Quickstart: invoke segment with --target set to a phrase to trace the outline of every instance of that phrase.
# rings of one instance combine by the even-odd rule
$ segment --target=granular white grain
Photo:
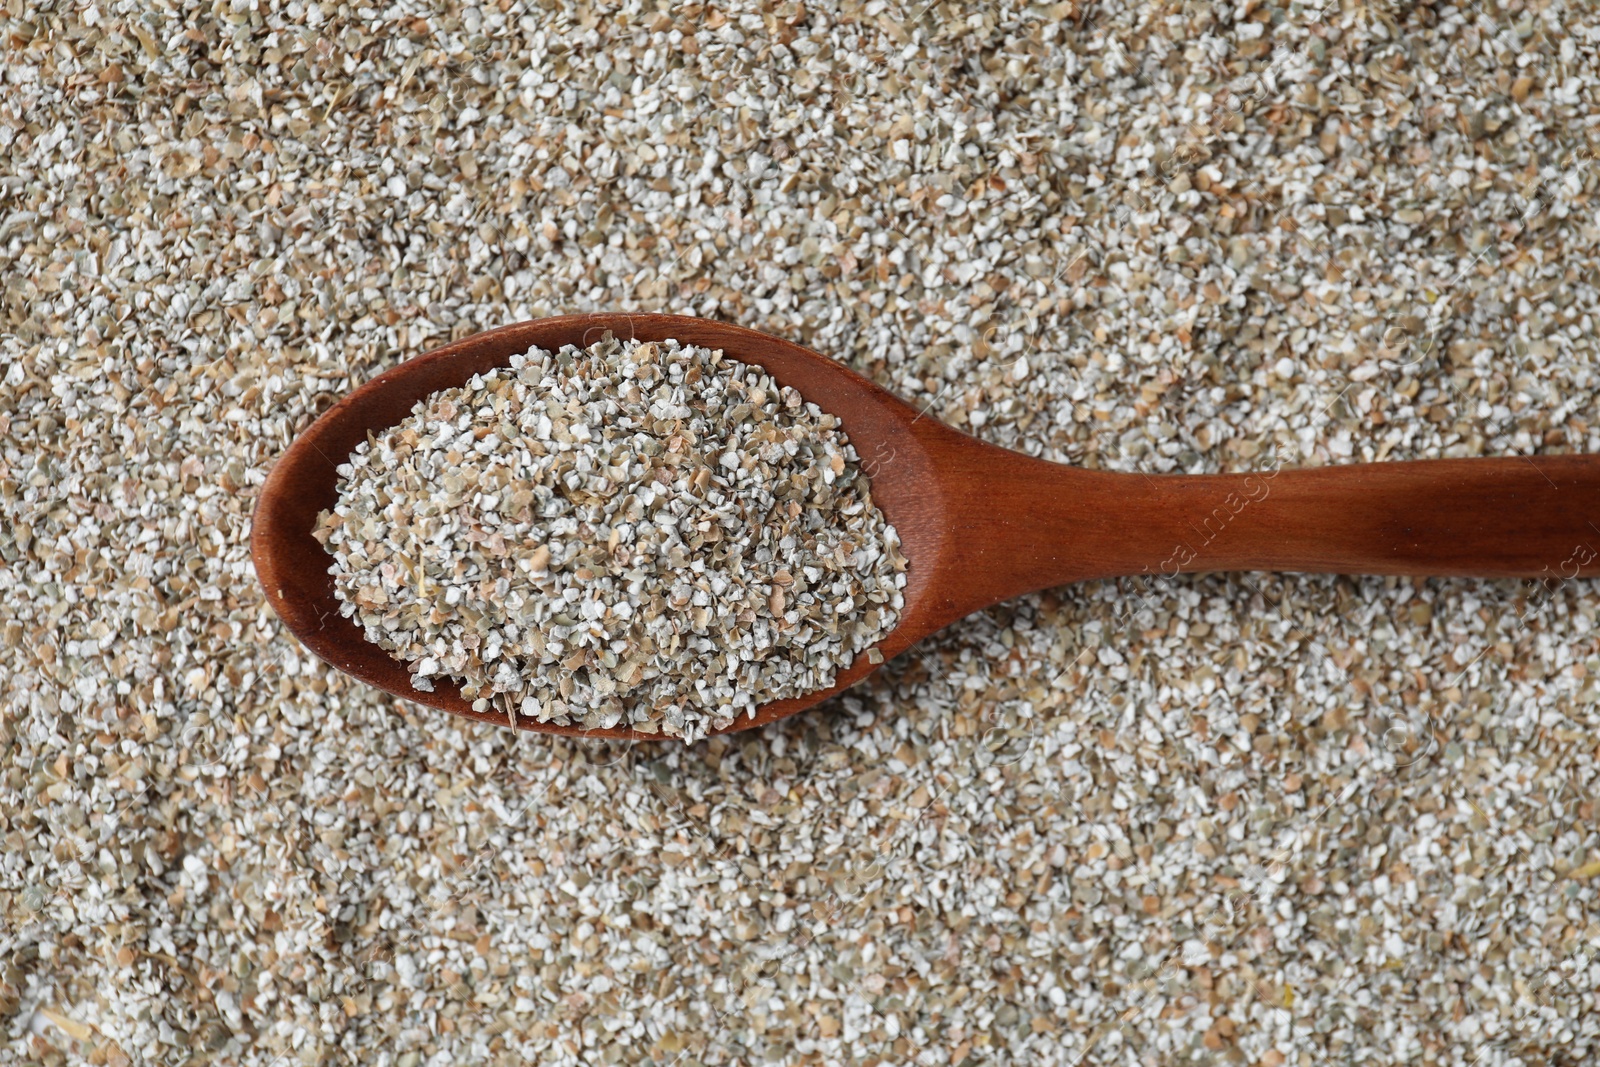
[[[145,4],[114,2],[0,10],[8,49],[0,94],[0,614],[22,627],[0,635],[0,1061],[66,1063],[419,1064],[826,1064],[1429,1063],[1453,1067],[1592,1062],[1600,1050],[1600,586],[1242,575],[1092,584],[1001,604],[923,643],[830,707],[693,747],[520,739],[393,698],[316,662],[273,618],[249,565],[250,510],[271,463],[318,414],[402,353],[520,318],[595,310],[713,314],[826,352],[962,428],[1052,459],[1154,474],[1324,462],[1600,450],[1599,9],[1580,3],[864,3],[511,5]]]
[[[410,417],[360,446],[342,466],[338,506],[320,516],[316,533],[333,556],[336,594],[372,640],[408,664],[417,690],[432,691],[436,677],[452,678],[479,711],[494,706],[537,721],[605,728],[620,724],[695,740],[770,702],[827,688],[839,670],[892,629],[899,616],[906,565],[895,530],[874,505],[855,452],[838,421],[759,369],[714,351],[675,343],[626,343],[609,336],[586,349],[538,350],[418,403]]]

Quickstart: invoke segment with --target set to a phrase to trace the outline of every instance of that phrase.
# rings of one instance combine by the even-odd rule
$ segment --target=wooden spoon
[[[456,386],[528,349],[592,344],[606,334],[719,348],[733,358],[759,366],[841,420],[870,479],[873,498],[902,537],[909,568],[900,624],[877,647],[886,660],[969,613],[1025,592],[1087,579],[1229,570],[1265,570],[1377,575],[1516,577],[1553,580],[1600,575],[1600,455],[1417,461],[1219,475],[1152,475],[1090,471],[1030,458],[960,433],[832,360],[788,341],[721,322],[667,315],[593,314],[542,319],[496,329],[438,348],[387,371],[346,396],[299,436],[269,474],[255,511],[252,548],[255,567],[271,605],[301,642],[330,664],[393,694],[474,719],[507,722],[503,711],[477,712],[455,691],[420,692],[410,687],[408,670],[341,614],[328,570],[332,559],[311,535],[318,513],[336,502],[336,468],[369,433],[398,423],[425,395]],[[797,698],[768,702],[727,729],[744,730],[795,714],[853,685],[876,668],[863,653],[829,688]],[[523,728],[568,735],[658,739],[623,727],[593,731],[519,719]]]

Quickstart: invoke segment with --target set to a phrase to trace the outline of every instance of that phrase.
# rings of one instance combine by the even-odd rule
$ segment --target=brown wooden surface
[[[1222,570],[1270,570],[1358,574],[1562,578],[1600,575],[1600,456],[1421,461],[1204,476],[1105,473],[1046,463],[986,444],[946,426],[844,367],[790,342],[724,323],[664,315],[584,315],[537,320],[479,334],[402,363],[346,396],[299,436],[272,470],[257,502],[252,540],[254,563],[269,601],[291,631],[323,660],[388,692],[464,716],[505,723],[503,712],[477,713],[452,689],[423,694],[410,688],[408,671],[340,614],[328,569],[332,559],[311,535],[317,514],[336,500],[336,467],[368,433],[400,422],[417,401],[534,347],[591,344],[607,331],[641,340],[677,339],[756,364],[841,420],[871,479],[874,500],[899,531],[910,566],[902,622],[879,646],[886,660],[971,611],[1030,590],[1084,579]],[[841,691],[875,669],[862,654],[827,690],[766,705],[731,729],[744,729],[793,714]],[[621,728],[597,732],[518,721],[525,728],[570,735],[658,739]]]

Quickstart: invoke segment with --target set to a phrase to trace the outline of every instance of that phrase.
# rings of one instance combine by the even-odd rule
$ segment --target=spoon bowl
[[[355,621],[342,616],[329,569],[332,559],[312,534],[319,513],[337,503],[337,468],[368,435],[403,421],[418,401],[438,391],[456,387],[534,347],[553,351],[565,345],[588,346],[610,333],[625,340],[678,342],[725,351],[730,358],[760,366],[776,380],[839,419],[868,472],[874,502],[897,529],[909,563],[900,624],[876,647],[886,660],[965,612],[954,607],[939,580],[955,528],[945,521],[937,467],[945,439],[973,440],[932,419],[848,368],[788,341],[737,326],[685,316],[594,314],[547,318],[491,330],[436,349],[390,369],[345,396],[298,437],[273,468],[261,492],[254,517],[252,552],[257,573],[273,609],[302,643],[331,665],[392,694],[474,719],[507,723],[503,710],[478,711],[452,687],[442,684],[432,693],[413,690],[407,666],[367,639]],[[743,717],[727,730],[747,729],[799,712],[858,682],[877,667],[860,653],[828,689],[761,705],[755,717]],[[518,716],[518,727],[572,736],[661,739],[626,727],[595,729],[542,723]]]
[[[1096,578],[1225,570],[1568,579],[1600,574],[1600,455],[1414,461],[1286,470],[1275,464],[1245,475],[1149,475],[1091,471],[1039,460],[983,442],[955,430],[842,365],[792,342],[730,324],[672,315],[588,314],[541,319],[491,330],[423,354],[382,373],[341,399],[297,438],[272,469],[259,495],[252,532],[252,558],[268,601],[296,638],[331,665],[389,693],[473,719],[508,723],[503,710],[478,711],[448,685],[426,693],[411,688],[409,671],[340,612],[326,550],[311,534],[319,513],[337,503],[337,468],[368,435],[401,422],[424,396],[458,386],[534,347],[588,346],[609,332],[622,339],[678,342],[714,349],[758,367],[841,421],[870,481],[872,498],[900,536],[908,567],[901,620],[875,647],[883,663],[952,622],[995,602],[1036,589]],[[864,651],[823,690],[763,704],[719,733],[753,728],[802,711],[859,682],[878,667]],[[523,729],[574,736],[661,740],[624,726],[595,730],[516,718]]]

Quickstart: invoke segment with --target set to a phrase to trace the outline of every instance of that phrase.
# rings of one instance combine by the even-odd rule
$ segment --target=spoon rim
[[[867,475],[874,504],[895,527],[908,563],[900,613],[894,628],[854,656],[828,686],[796,697],[764,702],[726,726],[706,732],[706,737],[742,732],[797,714],[850,688],[943,623],[926,624],[929,612],[912,610],[930,592],[946,538],[933,524],[896,522],[915,494],[936,499],[940,486],[920,441],[925,432],[952,431],[852,369],[791,341],[734,324],[679,314],[588,313],[527,320],[473,334],[398,363],[349,391],[298,434],[274,464],[260,490],[253,515],[252,557],[259,582],[276,615],[304,646],[333,667],[394,696],[474,720],[514,725],[502,706],[477,711],[448,680],[431,693],[412,689],[407,664],[368,639],[355,620],[342,614],[327,567],[333,559],[312,535],[316,514],[337,500],[338,470],[358,442],[403,420],[420,398],[459,384],[535,346],[553,351],[565,344],[589,345],[608,332],[635,341],[669,340],[723,350],[730,358],[760,367],[781,385],[793,385],[806,400],[839,419]],[[623,726],[596,728],[540,722],[518,715],[513,722],[520,729],[569,737],[639,741],[681,741],[681,736]],[[867,469],[863,446],[892,440],[894,465],[912,468],[884,481]],[[824,403],[817,386],[835,384],[846,386]],[[907,628],[915,617],[925,625]],[[352,444],[352,427],[361,431]]]

